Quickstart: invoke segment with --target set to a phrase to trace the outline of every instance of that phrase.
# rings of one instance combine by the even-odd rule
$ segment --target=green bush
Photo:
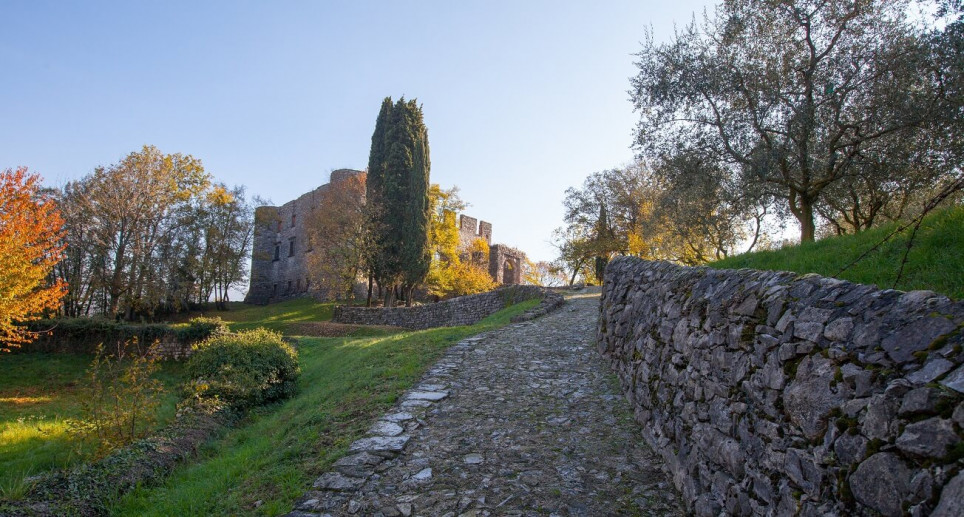
[[[296,380],[300,372],[296,351],[282,340],[280,333],[260,328],[229,335],[218,335],[198,344],[187,365],[187,371],[191,379],[188,388],[195,396],[215,397],[237,408],[251,407],[292,395],[296,388]]]
[[[188,325],[176,328],[176,335],[178,340],[183,343],[193,343],[221,335],[227,334],[229,330],[227,324],[219,317],[195,317],[189,321]]]

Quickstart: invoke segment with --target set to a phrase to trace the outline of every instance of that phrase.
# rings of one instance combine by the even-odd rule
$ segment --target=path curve
[[[615,515],[682,515],[677,494],[660,468],[659,458],[646,446],[605,360],[595,350],[593,344],[599,305],[598,292],[570,295],[565,306],[553,314],[465,339],[449,349],[443,357],[397,405],[373,426],[369,436],[354,443],[348,455],[337,462],[334,470],[321,476],[288,516],[350,515],[401,516],[420,515],[443,516],[535,515],[582,516]]]

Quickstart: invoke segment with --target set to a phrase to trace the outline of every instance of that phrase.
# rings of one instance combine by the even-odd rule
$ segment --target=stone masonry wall
[[[508,286],[490,292],[460,297],[435,303],[412,307],[374,308],[343,306],[336,306],[332,321],[337,323],[371,325],[387,325],[413,329],[422,329],[447,326],[471,325],[513,303],[544,296],[544,290],[536,286]]]
[[[662,455],[691,513],[699,515],[882,515],[964,515],[964,352],[964,305],[929,291],[899,292],[812,275],[801,276],[791,273],[680,267],[667,263],[619,257],[607,266],[601,303],[597,345],[615,369],[649,444]]]
[[[330,172],[330,182],[302,195],[298,198],[281,206],[264,206],[256,208],[249,290],[244,298],[247,303],[264,304],[314,293],[307,269],[306,255],[312,251],[312,246],[308,239],[306,224],[320,203],[322,196],[332,183],[337,183],[363,172],[349,169],[341,169]]]
[[[497,244],[490,247],[489,274],[497,284],[510,285],[521,284],[523,280],[523,266],[526,260],[526,254],[520,250],[505,245]]]

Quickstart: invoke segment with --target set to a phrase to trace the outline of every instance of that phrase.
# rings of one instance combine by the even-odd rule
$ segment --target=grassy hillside
[[[179,515],[277,515],[289,511],[315,478],[346,452],[349,445],[364,434],[373,421],[394,403],[450,345],[466,337],[508,324],[511,317],[537,305],[540,300],[529,300],[505,309],[471,326],[447,327],[362,338],[300,338],[298,342],[299,360],[302,371],[299,393],[294,398],[253,411],[243,423],[203,449],[197,461],[180,467],[160,486],[138,488],[118,501],[112,513],[116,515],[158,516]]]
[[[92,444],[82,442],[69,432],[69,420],[83,417],[81,405],[85,392],[82,386],[87,381],[86,370],[94,356],[83,354],[60,354],[25,353],[3,355],[0,359],[0,430],[0,499],[21,491],[26,478],[53,468],[68,467],[84,461],[94,452]],[[181,399],[178,387],[185,379],[183,364],[167,360],[155,377],[166,386],[157,415],[157,428],[173,419],[176,403]]]
[[[87,354],[31,353],[0,354],[0,451],[0,499],[22,492],[25,479],[49,469],[67,467],[86,461],[93,450],[93,446],[81,442],[69,432],[69,421],[83,417],[81,403],[85,394],[82,386],[87,382],[86,371],[94,356]],[[233,303],[228,311],[207,311],[205,315],[222,317],[234,331],[262,326],[288,334],[303,334],[298,330],[307,325],[322,325],[331,318],[334,303],[319,303],[310,299],[296,299],[266,306],[258,306]],[[182,398],[178,386],[186,379],[182,362],[166,361],[155,377],[163,382],[166,390],[158,413],[158,427],[168,423],[174,416],[176,403]],[[388,335],[398,330],[372,328],[337,328],[341,336],[350,333],[355,336]],[[200,314],[183,315],[184,320]]]
[[[841,274],[840,269],[849,264],[866,251],[872,248],[895,229],[896,225],[890,224],[855,235],[835,237],[784,249],[744,254],[709,264],[709,267],[734,269],[745,268],[813,273],[840,278],[860,283],[874,284],[881,288],[893,288],[904,290],[928,289],[945,294],[955,299],[964,299],[964,207],[955,207],[932,214],[925,219],[916,237],[901,279],[894,284],[903,254],[907,245],[909,230],[897,235],[878,249]]]

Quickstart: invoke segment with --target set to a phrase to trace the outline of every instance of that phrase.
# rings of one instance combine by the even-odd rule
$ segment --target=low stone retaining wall
[[[124,342],[135,336],[115,337],[117,336],[67,337],[56,335],[49,336],[41,336],[34,341],[13,350],[17,353],[71,353],[92,354],[96,353],[98,346],[102,345],[107,354],[117,354],[124,346]],[[173,335],[164,335],[159,337],[154,336],[150,339],[140,339],[133,351],[139,354],[145,353],[152,347],[155,354],[164,359],[180,360],[187,359],[193,352],[193,346],[197,341],[185,341]]]
[[[536,286],[513,285],[500,288],[490,292],[460,297],[435,303],[410,307],[378,308],[339,306],[335,308],[332,321],[337,323],[371,325],[383,325],[396,326],[411,329],[422,329],[449,326],[471,325],[509,305],[523,301],[544,296],[544,289]]]
[[[565,302],[565,298],[557,292],[546,289],[542,301],[535,307],[526,311],[522,314],[512,317],[510,321],[514,323],[533,320],[554,311],[562,306]]]
[[[611,360],[649,444],[662,455],[691,512],[700,515],[847,515],[964,515],[964,351],[964,305],[928,291],[901,292],[811,275],[801,276],[791,273],[680,267],[668,263],[619,258],[609,264],[605,276],[598,333],[598,349]]]

